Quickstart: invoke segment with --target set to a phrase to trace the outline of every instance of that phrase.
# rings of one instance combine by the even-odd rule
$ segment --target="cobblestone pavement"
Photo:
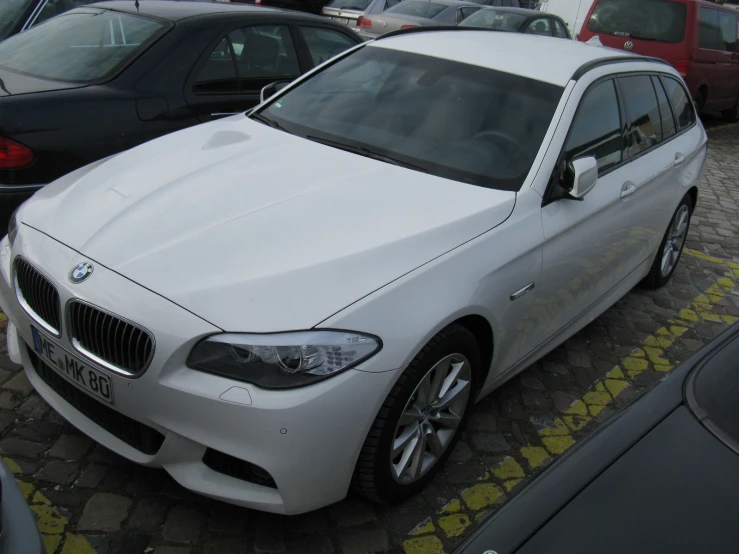
[[[401,506],[378,507],[353,496],[334,506],[306,515],[288,518],[258,513],[202,498],[186,491],[163,471],[136,466],[93,443],[55,414],[33,390],[22,372],[8,360],[4,336],[0,341],[0,448],[35,512],[49,552],[68,554],[96,553],[217,554],[290,552],[304,554],[385,552],[415,554],[447,553],[474,528],[478,521],[518,492],[532,476],[608,417],[739,318],[739,180],[739,126],[723,126],[712,129],[705,180],[683,258],[671,284],[656,293],[637,288],[580,333],[477,405],[468,427],[446,468],[424,492]]]

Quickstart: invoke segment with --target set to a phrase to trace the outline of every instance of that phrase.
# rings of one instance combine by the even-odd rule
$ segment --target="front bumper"
[[[306,388],[274,391],[186,368],[185,361],[193,345],[201,338],[221,330],[189,312],[27,226],[22,226],[10,255],[6,238],[0,246],[0,303],[10,321],[9,340],[15,340],[24,367],[33,386],[54,409],[83,432],[120,455],[143,465],[162,467],[186,488],[210,497],[264,511],[292,514],[313,510],[342,499],[347,493],[357,458],[367,432],[397,376],[398,371],[378,372],[350,370]],[[124,377],[87,362],[110,377],[114,392],[115,407],[105,405],[47,367],[37,371],[39,360],[33,352],[32,319],[21,306],[10,283],[11,260],[19,254],[46,275],[59,291],[62,307],[70,298],[79,298],[146,327],[156,338],[156,349],[150,367],[137,378]],[[232,476],[204,462],[205,453],[214,451],[266,470],[274,484]],[[108,417],[116,419],[116,425],[143,425],[164,437],[157,451],[148,454],[133,446],[123,434],[108,431],[114,427],[98,424]],[[69,270],[84,260],[96,264],[93,276],[83,283],[73,284],[68,279]],[[63,328],[58,344],[77,355]],[[82,409],[93,401],[94,411]]]

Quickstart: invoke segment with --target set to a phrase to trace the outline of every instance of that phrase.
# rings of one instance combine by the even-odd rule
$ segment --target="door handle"
[[[679,165],[685,161],[685,157],[681,153],[677,153],[675,154],[674,165],[677,166]]]
[[[636,192],[637,188],[635,184],[631,182],[627,182],[623,184],[621,191],[621,198],[624,198]]]

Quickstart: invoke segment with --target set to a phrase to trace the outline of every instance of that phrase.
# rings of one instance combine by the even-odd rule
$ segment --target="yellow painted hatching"
[[[495,504],[503,495],[502,491],[495,485],[491,483],[480,483],[462,491],[461,495],[466,505],[473,510],[479,510]]]
[[[65,539],[61,554],[97,554],[94,548],[89,543],[85,537],[81,535],[68,534]]]
[[[456,537],[462,534],[471,524],[469,516],[463,513],[459,513],[440,517],[438,521],[439,526],[444,532],[447,537]]]
[[[515,478],[522,478],[525,476],[525,472],[518,462],[513,457],[506,457],[499,465],[496,469],[493,469],[493,473],[498,479],[505,480]]]
[[[439,538],[433,535],[410,539],[403,542],[403,547],[405,554],[444,554],[443,544]],[[62,554],[82,554],[77,552],[67,552],[63,551]]]

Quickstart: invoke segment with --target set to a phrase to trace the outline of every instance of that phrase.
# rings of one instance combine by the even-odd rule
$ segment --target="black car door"
[[[271,24],[260,23],[232,29],[208,47],[185,85],[185,98],[200,121],[208,121],[248,110],[259,103],[261,89],[272,82],[294,79],[311,67],[309,59],[304,53],[299,54],[290,24]]]

